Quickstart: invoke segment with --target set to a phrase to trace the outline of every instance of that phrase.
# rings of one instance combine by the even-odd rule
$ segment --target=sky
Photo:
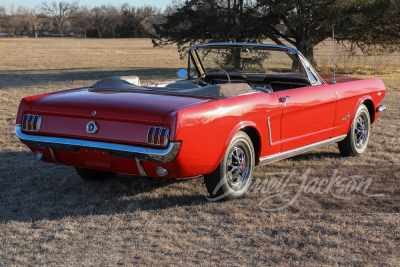
[[[132,1],[126,0],[79,0],[79,5],[86,5],[90,7],[105,5],[111,4],[116,7],[118,7],[123,4],[127,3],[131,5],[139,7],[145,5],[156,6],[154,7],[160,8],[162,12],[166,7],[168,5],[173,1],[171,0],[136,0]],[[31,8],[36,7],[41,4],[45,0],[0,0],[0,6],[9,7],[7,6],[13,5],[16,7],[20,5],[22,6]],[[49,3],[54,2],[60,2],[60,0],[46,0],[45,2]],[[63,1],[72,3],[74,0],[61,0]]]

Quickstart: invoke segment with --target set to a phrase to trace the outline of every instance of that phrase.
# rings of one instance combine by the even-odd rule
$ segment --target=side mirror
[[[177,72],[177,77],[181,79],[185,79],[186,78],[188,73],[187,73],[186,69],[181,68],[181,70],[180,68]]]

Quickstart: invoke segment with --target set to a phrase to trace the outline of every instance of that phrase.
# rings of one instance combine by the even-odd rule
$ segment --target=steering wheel
[[[211,68],[213,69],[205,70],[203,73],[197,80],[197,82],[198,86],[201,81],[206,86],[211,85],[209,84],[203,80],[208,73],[212,71],[222,71],[227,77],[228,83],[230,83],[231,82],[229,74],[225,70],[218,68]]]

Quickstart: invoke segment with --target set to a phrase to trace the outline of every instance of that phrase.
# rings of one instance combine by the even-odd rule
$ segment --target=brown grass
[[[279,198],[259,203],[269,195],[253,190],[243,199],[210,204],[206,199],[207,194],[202,179],[183,181],[157,179],[151,180],[119,174],[115,180],[99,183],[86,183],[76,175],[73,168],[36,162],[27,148],[19,143],[12,128],[20,99],[24,96],[89,85],[102,78],[115,75],[139,74],[142,81],[173,79],[177,68],[186,66],[186,61],[180,61],[175,48],[153,49],[148,39],[100,40],[65,39],[0,39],[0,122],[2,126],[0,137],[0,265],[131,265],[135,264],[158,265],[276,265],[371,265],[399,266],[400,262],[400,171],[400,137],[399,74],[392,55],[384,55],[384,61],[390,63],[391,70],[377,76],[387,85],[387,94],[384,103],[388,109],[373,126],[373,132],[367,152],[359,158],[343,158],[339,156],[337,147],[332,145],[307,154],[256,169],[256,177],[266,182],[271,172],[296,171],[301,174],[309,167],[311,171],[310,178],[330,178],[336,168],[342,177],[358,176],[355,180],[371,178],[372,183],[368,193],[384,193],[382,198],[367,197],[359,192],[350,194],[352,200],[341,200],[329,194],[303,193],[291,207],[277,212],[267,212],[260,208],[280,206]],[[318,48],[317,60],[323,61],[331,46],[325,45]],[[301,181],[294,179],[293,190],[297,190]]]

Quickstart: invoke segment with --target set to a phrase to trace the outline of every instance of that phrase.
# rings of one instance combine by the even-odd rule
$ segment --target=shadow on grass
[[[146,211],[166,209],[170,207],[200,205],[208,202],[204,195],[196,193],[199,186],[203,186],[202,179],[198,179],[187,181],[179,181],[172,179],[155,178],[151,179],[126,175],[117,175],[114,179],[101,182],[85,182],[77,175],[73,167],[63,166],[37,162],[31,152],[1,152],[0,159],[4,163],[0,168],[2,174],[0,178],[0,223],[6,223],[12,221],[24,221],[28,222],[46,219],[51,220],[66,217],[74,217],[92,215],[114,214],[130,212],[138,210]]]
[[[119,70],[107,70],[92,68],[73,68],[69,69],[54,69],[36,70],[0,70],[0,90],[3,89],[13,88],[23,86],[29,86],[38,87],[45,86],[51,83],[74,81],[85,81],[100,80],[108,77],[119,76],[126,76],[135,75],[139,76],[142,82],[145,82],[149,80],[163,81],[169,79],[175,79],[177,68],[135,68]],[[89,86],[93,83],[91,83],[81,86]]]
[[[331,152],[323,152],[317,153],[313,152],[309,152],[309,153],[300,154],[290,158],[290,160],[295,161],[316,160],[315,159],[329,159],[339,158],[343,158],[343,155],[342,157],[338,151],[337,153]]]

